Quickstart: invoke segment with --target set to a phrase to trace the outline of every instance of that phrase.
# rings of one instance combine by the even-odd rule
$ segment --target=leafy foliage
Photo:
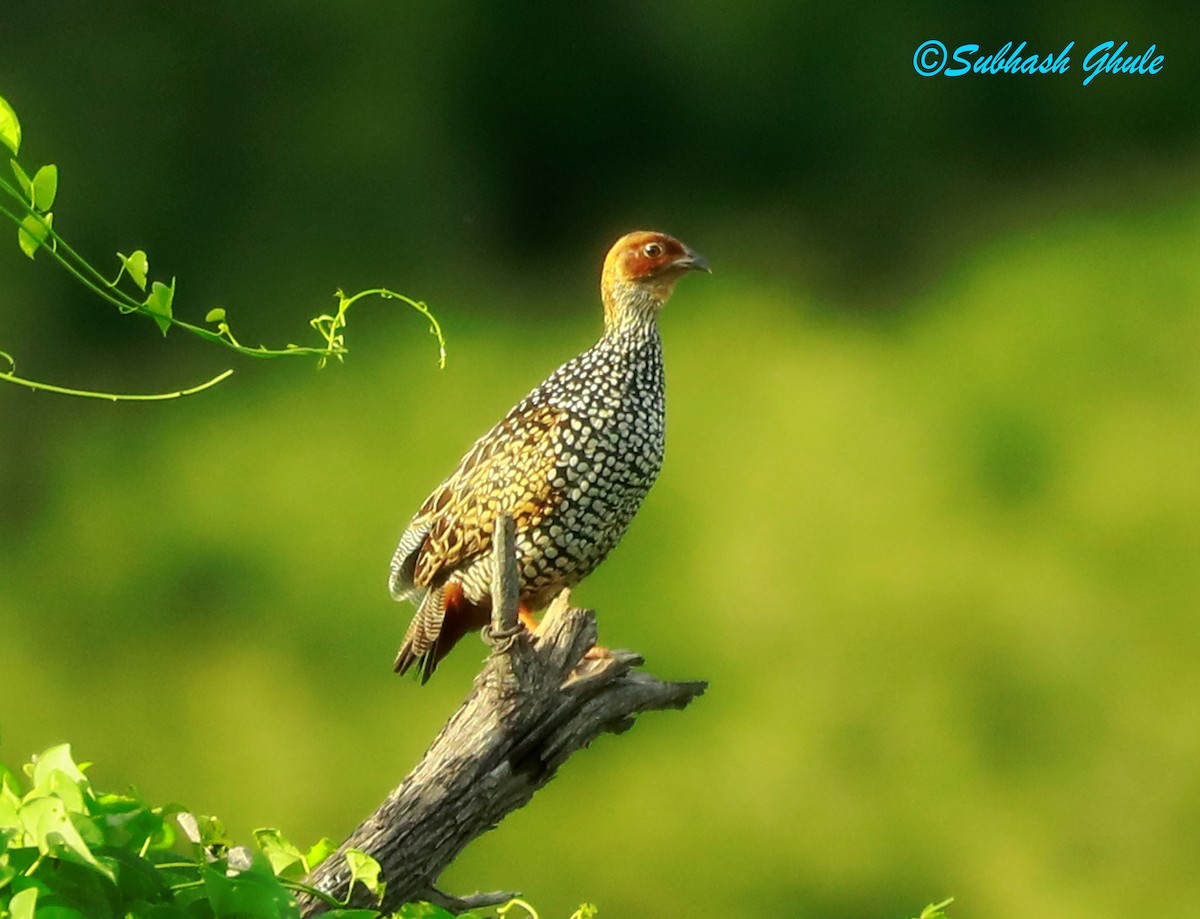
[[[24,779],[0,763],[0,919],[300,919],[295,894],[300,891],[329,901],[328,919],[386,919],[376,910],[347,907],[302,882],[302,878],[336,851],[336,843],[325,837],[304,852],[273,828],[255,830],[256,850],[234,845],[218,818],[194,815],[179,804],[150,807],[135,790],[121,794],[96,792],[86,774],[87,764],[76,764],[68,744],[50,748],[23,767]],[[360,850],[349,850],[345,856],[354,883],[361,883],[380,899],[384,892],[378,861]],[[390,915],[390,919],[450,919],[453,914],[431,903],[410,903]],[[495,909],[496,919],[541,919],[535,908],[519,897]],[[952,899],[925,908],[916,919],[947,919],[945,911]],[[568,919],[595,919],[599,913],[594,905],[584,903]],[[464,913],[461,919],[483,919],[477,913]]]
[[[303,355],[315,356],[322,368],[332,356],[341,361],[347,352],[344,336],[347,308],[367,295],[402,301],[426,317],[439,345],[439,365],[445,364],[445,343],[439,324],[425,303],[384,288],[365,290],[350,296],[337,290],[338,309],[331,315],[326,313],[309,321],[322,340],[320,347],[289,344],[282,348],[250,347],[241,344],[233,334],[224,308],[211,309],[204,320],[215,329],[185,321],[175,316],[176,281],[149,280],[149,258],[145,250],[137,249],[130,255],[116,253],[120,266],[115,278],[109,281],[53,228],[53,208],[58,190],[58,170],[56,164],[43,165],[30,175],[17,160],[22,138],[21,126],[11,105],[0,96],[0,142],[14,154],[9,164],[17,185],[0,178],[0,197],[7,196],[15,210],[0,204],[0,213],[16,224],[18,247],[32,260],[39,251],[47,251],[54,260],[86,288],[124,314],[141,314],[154,320],[164,337],[174,326],[245,356],[268,358]],[[0,371],[0,379],[33,389],[118,401],[172,398],[204,390],[227,378],[233,371],[227,371],[192,389],[146,396],[131,396],[71,389],[17,377],[13,357],[0,350],[0,359],[9,364],[8,371]],[[130,283],[122,287],[121,283],[127,277]],[[137,289],[136,294],[129,291],[131,285]]]
[[[301,891],[329,901],[329,919],[380,919],[381,914],[372,909],[350,909],[302,883],[301,879],[337,849],[327,837],[303,852],[275,829],[257,830],[255,850],[233,845],[218,819],[194,815],[181,806],[150,807],[136,791],[120,794],[97,792],[66,744],[50,748],[24,767],[24,778],[0,764],[0,919],[273,919],[300,919],[294,894]],[[366,853],[352,849],[345,854],[353,879],[379,897],[383,895],[379,864]],[[391,919],[444,919],[452,914],[427,902],[404,905]],[[520,899],[497,908],[498,917],[539,919],[536,910]],[[596,908],[585,904],[570,919],[593,919]]]

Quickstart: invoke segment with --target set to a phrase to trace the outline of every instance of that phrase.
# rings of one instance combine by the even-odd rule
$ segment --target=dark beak
[[[687,270],[697,270],[711,273],[711,268],[707,259],[690,249],[685,249],[685,253],[672,263],[672,267]]]

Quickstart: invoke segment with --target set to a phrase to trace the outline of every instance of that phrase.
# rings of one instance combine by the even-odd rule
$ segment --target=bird
[[[487,624],[491,615],[492,537],[497,516],[507,514],[514,520],[521,623],[532,631],[538,624],[532,613],[545,608],[553,597],[587,577],[620,541],[658,475],[663,464],[665,425],[664,373],[658,316],[680,278],[693,271],[712,272],[706,259],[669,234],[639,230],[620,237],[604,259],[600,285],[604,325],[599,341],[555,370],[472,445],[449,476],[425,499],[403,532],[390,565],[389,590],[395,601],[413,601],[417,607],[394,663],[400,675],[413,668],[423,685],[443,658],[464,635]]]

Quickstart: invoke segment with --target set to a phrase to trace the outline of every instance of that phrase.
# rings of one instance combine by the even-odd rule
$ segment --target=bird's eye
[[[647,258],[656,259],[660,257],[663,253],[663,248],[661,244],[657,242],[648,242],[643,248],[643,253]]]

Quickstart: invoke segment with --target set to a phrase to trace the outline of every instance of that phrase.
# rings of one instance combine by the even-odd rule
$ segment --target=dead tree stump
[[[455,912],[502,903],[517,895],[510,892],[483,893],[461,898],[446,895],[435,886],[436,879],[470,841],[497,825],[509,813],[526,804],[568,758],[604,732],[620,733],[632,726],[636,713],[686,706],[707,687],[705,682],[665,682],[635,668],[644,662],[636,653],[621,650],[593,659],[584,656],[596,643],[595,613],[570,607],[567,590],[555,599],[533,636],[517,622],[517,574],[512,520],[499,518],[494,537],[493,619],[484,636],[493,649],[468,698],[445,725],[418,764],[391,794],[305,882],[319,890],[354,907],[374,907],[387,913],[412,900],[429,900]],[[342,854],[350,847],[363,850],[379,861],[387,887],[381,904],[360,884],[349,892],[349,872]],[[316,916],[330,908],[322,899],[305,896],[299,900],[303,917]]]

